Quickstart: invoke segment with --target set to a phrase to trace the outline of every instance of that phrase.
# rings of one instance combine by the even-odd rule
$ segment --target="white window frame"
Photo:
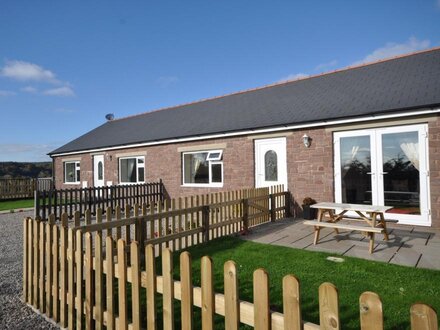
[[[221,161],[223,155],[223,151],[221,150],[213,150],[208,152],[207,159],[205,160],[210,161]],[[216,156],[212,156],[216,154],[219,154]]]
[[[219,188],[223,187],[224,181],[224,168],[222,159],[223,155],[223,150],[201,150],[203,151],[186,152],[182,152],[182,187],[214,187]],[[198,154],[200,153],[207,153],[206,161],[208,161],[209,165],[209,183],[185,183],[185,154]],[[212,165],[221,164],[221,182],[212,182]],[[220,155],[216,157],[212,157],[209,159],[210,153],[219,153]]]
[[[127,157],[122,157],[118,158],[118,167],[119,183],[122,185],[132,185],[136,184],[145,183],[146,174],[145,167],[145,156],[125,156]],[[135,174],[136,172],[136,182],[124,182],[120,179],[122,178],[121,173],[121,160],[125,160],[123,159],[136,159],[135,166],[136,164]],[[143,181],[139,181],[139,168],[143,168],[144,170],[144,179]],[[140,165],[138,161],[140,159],[144,160],[143,161],[142,165],[141,163]]]
[[[221,161],[210,161],[209,167],[210,165],[209,178],[210,184],[217,185],[221,184],[222,187],[223,185],[224,176],[223,169],[223,162]],[[221,182],[212,182],[212,165],[221,165]]]
[[[381,167],[383,163],[381,151],[382,149],[382,143],[380,138],[382,134],[408,132],[418,132],[419,149],[420,175],[420,205],[421,215],[410,215],[391,213],[385,213],[385,218],[395,219],[399,220],[399,224],[425,226],[431,226],[431,200],[429,179],[429,157],[428,134],[428,124],[417,124],[413,125],[409,125],[382,127],[372,128],[361,130],[335,132],[333,137],[334,141],[334,166],[335,202],[342,202],[342,193],[340,149],[340,139],[345,137],[364,136],[368,136],[370,140],[371,163],[372,169],[372,205],[384,205],[383,192],[383,180],[381,174]],[[348,215],[356,215],[349,212]]]
[[[63,163],[64,173],[64,184],[68,184],[75,185],[80,184],[80,181],[77,176],[77,171],[80,171],[80,161],[76,161],[72,160],[73,161],[66,161]],[[74,174],[74,178],[76,180],[71,182],[67,181],[67,172],[66,168],[67,164],[75,164]]]

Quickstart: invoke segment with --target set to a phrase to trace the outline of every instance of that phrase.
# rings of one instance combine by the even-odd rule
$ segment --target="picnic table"
[[[325,227],[334,229],[336,233],[339,233],[339,229],[360,231],[365,235],[369,237],[369,252],[372,253],[374,248],[374,237],[376,233],[383,233],[386,242],[389,238],[386,226],[386,222],[397,222],[397,220],[385,220],[384,213],[388,210],[392,208],[392,206],[384,206],[356,204],[322,202],[309,206],[318,210],[317,220],[304,221],[304,224],[314,226],[314,245],[318,243],[321,228]],[[338,222],[343,219],[357,222],[362,224],[343,224]],[[354,212],[358,215],[354,217],[346,213],[351,211]]]

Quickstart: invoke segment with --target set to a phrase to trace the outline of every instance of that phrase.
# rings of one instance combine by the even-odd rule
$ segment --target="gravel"
[[[59,327],[49,322],[42,316],[38,314],[21,301],[22,286],[23,224],[23,217],[32,216],[32,211],[23,212],[0,214],[0,329],[59,329]]]

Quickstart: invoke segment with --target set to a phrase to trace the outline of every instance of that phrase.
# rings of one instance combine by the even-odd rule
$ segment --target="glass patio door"
[[[393,208],[387,212],[386,216],[405,224],[430,225],[428,171],[427,152],[426,125],[412,125],[406,126],[372,129],[357,131],[335,133],[335,200],[338,202],[359,204],[380,205],[392,206]]]

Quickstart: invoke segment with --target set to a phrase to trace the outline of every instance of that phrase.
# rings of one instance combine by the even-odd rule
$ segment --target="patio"
[[[382,234],[377,234],[373,254],[369,254],[368,250],[369,240],[359,232],[341,230],[337,236],[331,228],[322,228],[319,243],[313,246],[313,228],[302,223],[303,219],[295,219],[290,218],[273,223],[269,223],[253,228],[250,234],[241,238],[267,244],[284,246],[312,251],[321,251],[335,254],[372,260],[407,266],[419,268],[440,269],[440,230],[424,227],[388,225],[389,241],[384,241]]]

